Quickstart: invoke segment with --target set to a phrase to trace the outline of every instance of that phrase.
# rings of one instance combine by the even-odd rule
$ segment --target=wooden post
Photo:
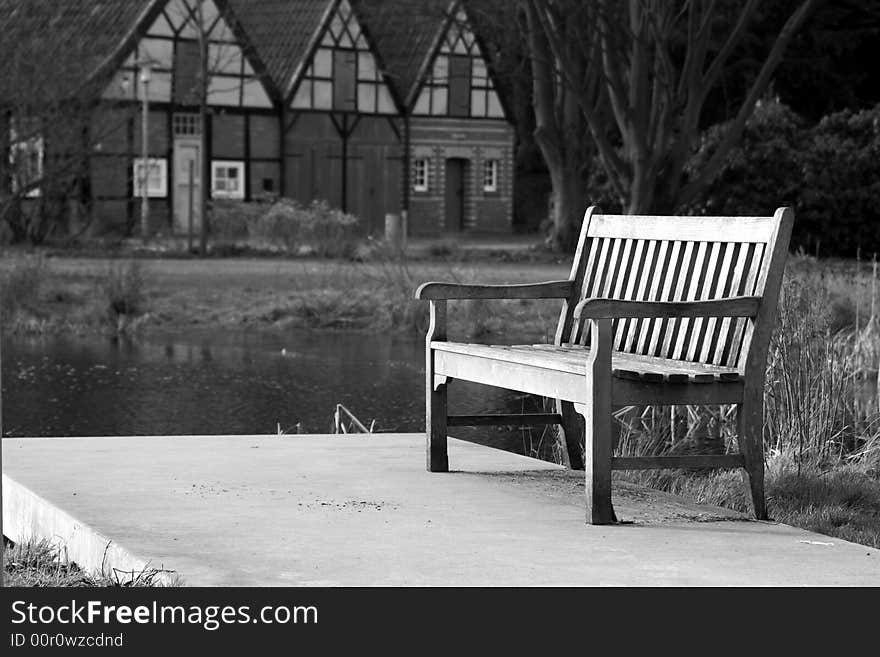
[[[591,345],[586,370],[587,404],[574,404],[577,410],[585,419],[585,453],[584,457],[587,503],[587,524],[608,524],[616,522],[611,496],[612,417],[611,412],[611,375],[612,321],[608,319],[591,320]]]
[[[189,161],[188,182],[188,253],[192,254],[193,246],[193,223],[194,201],[194,161],[190,159]]]
[[[430,305],[430,323],[426,339],[426,404],[427,470],[431,472],[448,472],[447,435],[447,384],[445,380],[441,383],[435,383],[434,355],[430,343],[435,340],[446,340],[447,301],[443,300],[431,300]]]

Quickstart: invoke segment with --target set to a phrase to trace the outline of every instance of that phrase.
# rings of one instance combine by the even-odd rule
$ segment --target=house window
[[[413,190],[420,192],[428,192],[428,160],[424,158],[414,159],[413,180]]]
[[[504,118],[504,113],[481,49],[469,26],[467,17],[463,9],[459,9],[441,42],[439,50],[434,60],[433,69],[426,75],[412,111],[416,115],[435,115],[461,117]]]
[[[147,158],[147,167],[144,167],[144,158],[138,158],[133,161],[132,179],[133,183],[133,197],[143,197],[143,185],[146,178],[147,196],[163,198],[167,196],[167,160],[163,158]]]
[[[292,108],[325,110],[332,109],[349,112],[389,114],[397,114],[396,107],[379,66],[348,0],[343,0],[337,6],[336,10],[325,31],[308,67],[305,71],[291,102]]]
[[[484,192],[498,192],[498,159],[487,159],[484,163],[483,188]]]
[[[43,177],[44,151],[44,142],[42,137],[38,135],[19,140],[14,129],[10,131],[9,161],[12,177],[12,190],[15,194],[20,190],[24,190],[24,197],[38,197],[41,193],[40,184]]]
[[[174,113],[172,119],[173,131],[174,137],[195,137],[201,135],[201,119],[199,114],[195,113]]]
[[[212,164],[212,196],[218,198],[243,199],[245,195],[244,190],[244,163],[240,161],[214,161]]]

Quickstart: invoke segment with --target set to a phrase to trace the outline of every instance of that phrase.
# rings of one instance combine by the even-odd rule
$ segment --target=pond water
[[[173,334],[123,341],[95,337],[7,338],[2,345],[3,436],[54,436],[244,434],[276,433],[279,427],[287,433],[331,433],[335,404],[345,404],[367,427],[374,419],[376,432],[420,432],[424,430],[424,340],[418,337],[291,331],[282,335],[214,331],[205,333]],[[458,381],[449,387],[451,413],[537,412],[537,402],[529,396]],[[549,439],[541,441],[542,429],[483,428],[453,428],[454,436],[520,453],[547,455]]]

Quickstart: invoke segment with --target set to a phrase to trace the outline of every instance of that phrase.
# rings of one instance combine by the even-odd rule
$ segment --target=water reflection
[[[377,431],[423,431],[424,422],[424,342],[420,339],[389,335],[299,332],[283,334],[231,333],[175,334],[135,341],[113,341],[95,337],[23,339],[8,339],[3,344],[3,380],[4,436],[64,436],[275,433],[277,429],[318,433],[331,431],[334,404],[343,403],[367,425],[375,418]],[[467,383],[456,383],[449,390],[453,412],[472,414],[487,412],[536,412],[536,402],[526,396]],[[533,437],[513,429],[456,429],[453,435],[521,453],[528,453],[542,431],[532,429]]]

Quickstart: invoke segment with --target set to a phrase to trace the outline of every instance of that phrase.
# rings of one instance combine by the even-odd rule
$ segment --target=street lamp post
[[[141,237],[147,239],[149,229],[149,207],[148,192],[149,170],[148,116],[149,108],[148,92],[151,75],[151,61],[140,62],[140,81],[142,85],[142,119],[141,123],[142,133],[141,139],[142,143],[141,190]]]

